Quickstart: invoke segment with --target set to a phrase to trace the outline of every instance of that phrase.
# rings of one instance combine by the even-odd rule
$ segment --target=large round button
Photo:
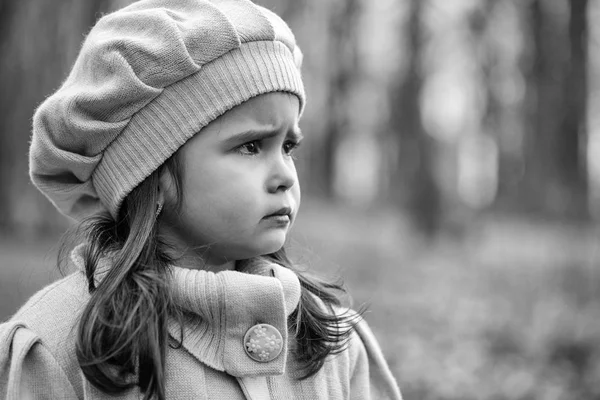
[[[268,362],[274,360],[281,353],[283,346],[282,336],[278,329],[268,324],[257,324],[248,330],[244,338],[244,348],[248,356],[253,359],[260,362]]]

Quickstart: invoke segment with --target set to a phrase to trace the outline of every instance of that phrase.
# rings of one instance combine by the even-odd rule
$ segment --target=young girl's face
[[[182,209],[174,210],[174,196],[165,176],[161,177],[161,189],[165,189],[166,206],[161,219],[163,233],[185,252],[185,256],[200,256],[203,262],[214,266],[275,252],[282,247],[300,204],[300,190],[294,160],[292,155],[301,138],[298,123],[299,102],[296,96],[285,93],[270,93],[255,97],[229,111],[205,127],[182,147],[179,155],[182,165]]]

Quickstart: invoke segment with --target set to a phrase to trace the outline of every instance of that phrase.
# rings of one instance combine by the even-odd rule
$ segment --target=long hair
[[[124,201],[116,222],[108,215],[97,216],[82,222],[70,239],[86,242],[84,254],[85,271],[91,296],[82,312],[77,329],[76,355],[82,371],[89,382],[105,393],[117,394],[138,385],[145,399],[165,400],[165,364],[169,341],[167,326],[169,316],[175,317],[181,325],[181,311],[175,306],[169,290],[170,272],[169,266],[177,262],[168,256],[170,247],[160,239],[155,215],[158,198],[158,183],[160,174],[164,171],[169,173],[175,183],[177,207],[181,207],[181,184],[182,168],[176,153],[129,194]],[[339,295],[345,293],[340,283],[328,283],[305,276],[291,262],[283,248],[276,252],[262,257],[297,272],[301,286],[301,296],[298,308],[289,316],[289,325],[295,336],[296,344],[295,356],[303,372],[300,380],[312,376],[321,369],[327,357],[343,350],[358,318],[357,314],[337,313],[333,309],[341,304]],[[111,267],[100,283],[96,283],[95,276],[101,261],[109,255]],[[59,263],[71,249],[73,243],[64,240],[59,253]]]
[[[264,256],[274,262],[295,272],[299,279],[301,287],[301,294],[298,306],[288,318],[288,324],[295,333],[296,346],[295,357],[303,371],[300,379],[305,379],[317,373],[324,366],[327,356],[341,353],[345,349],[352,330],[363,314],[363,308],[356,313],[349,310],[339,312],[341,305],[341,295],[347,294],[341,281],[329,282],[312,277],[303,273],[291,262],[286,253],[285,248],[281,248],[277,252]]]

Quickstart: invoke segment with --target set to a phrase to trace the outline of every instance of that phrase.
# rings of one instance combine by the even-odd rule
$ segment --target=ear
[[[161,205],[161,207],[164,206],[165,202],[165,197],[164,193],[165,193],[160,184],[159,182],[158,193],[158,198],[157,203]]]
[[[159,177],[158,192],[158,202],[164,205],[167,200],[175,197],[175,183],[173,182],[173,178],[169,172],[164,168]]]

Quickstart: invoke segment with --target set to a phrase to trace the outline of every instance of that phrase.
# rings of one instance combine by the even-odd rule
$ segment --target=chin
[[[266,240],[261,243],[260,244],[257,255],[261,255],[270,254],[275,252],[279,250],[284,246],[285,240],[285,235],[282,235],[282,237],[273,238],[269,238],[269,240]]]
[[[282,248],[284,243],[282,242],[280,243],[274,243],[271,245],[265,246],[261,246],[260,252],[259,250],[257,256],[260,256],[274,253]]]
[[[261,256],[268,254],[274,253],[279,250],[284,246],[287,234],[283,233],[279,233],[275,234],[271,233],[272,234],[255,237],[247,241],[242,242],[238,242],[229,246],[227,257],[229,259],[234,259],[238,260]]]

